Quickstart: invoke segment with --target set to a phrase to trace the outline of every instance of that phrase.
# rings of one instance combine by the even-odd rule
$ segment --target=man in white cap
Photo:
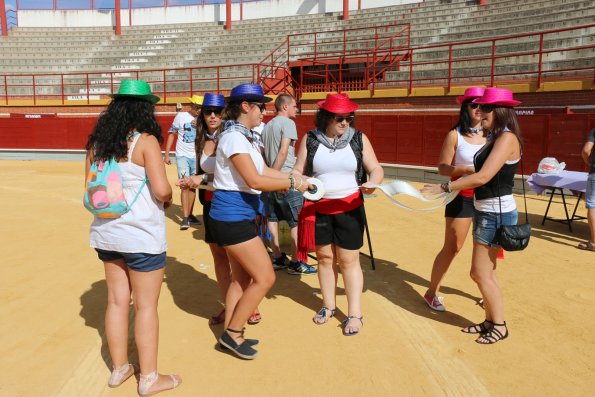
[[[203,96],[193,95],[192,98],[188,98],[190,104],[190,108],[187,112],[179,111],[176,116],[169,131],[165,152],[165,163],[171,165],[170,152],[175,136],[178,136],[176,147],[176,161],[178,173],[178,178],[182,178],[196,174],[197,163],[195,146],[196,134],[196,118],[199,114],[203,99]],[[188,229],[191,223],[200,225],[200,221],[193,215],[193,208],[196,192],[194,189],[181,190],[181,199],[183,215],[180,230],[184,230]]]

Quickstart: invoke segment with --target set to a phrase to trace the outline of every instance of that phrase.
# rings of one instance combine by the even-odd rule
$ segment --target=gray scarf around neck
[[[246,137],[247,140],[251,143],[255,141],[254,132],[246,128],[244,125],[237,121],[233,120],[225,120],[221,123],[223,124],[221,133],[217,134],[217,141],[224,135],[230,132],[234,131],[239,132]]]
[[[345,148],[349,143],[353,137],[356,131],[353,127],[349,127],[347,131],[339,137],[335,139],[333,143],[331,143],[324,133],[320,130],[316,129],[314,133],[317,140],[323,145],[329,149],[333,152],[337,150]]]

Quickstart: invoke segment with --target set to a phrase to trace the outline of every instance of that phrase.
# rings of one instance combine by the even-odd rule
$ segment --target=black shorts
[[[445,207],[445,217],[456,218],[472,218],[474,210],[474,201],[473,197],[464,197],[459,194],[456,198]]]
[[[315,245],[321,245],[334,244],[339,247],[351,250],[359,250],[363,245],[364,217],[362,205],[354,210],[345,213],[335,214],[334,215],[316,214]]]
[[[209,231],[215,243],[223,247],[226,246],[242,243],[250,240],[258,236],[256,225],[254,220],[246,220],[235,222],[231,222],[219,221],[209,217],[208,223],[207,223]]]
[[[203,204],[203,221],[205,232],[204,242],[211,244],[212,243],[216,243],[212,234],[209,227],[209,224],[212,219],[209,217],[209,213],[211,208],[211,201],[205,201]],[[200,191],[204,191],[204,189],[200,189]]]

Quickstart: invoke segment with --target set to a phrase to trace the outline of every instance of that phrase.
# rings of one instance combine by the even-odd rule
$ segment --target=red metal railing
[[[310,40],[299,46],[296,38],[307,35],[291,35],[259,63],[153,70],[136,70],[58,74],[0,74],[0,98],[8,106],[11,99],[32,99],[34,104],[41,104],[43,99],[78,100],[87,103],[104,93],[114,92],[122,78],[136,78],[150,81],[154,91],[166,101],[168,97],[183,96],[206,92],[227,92],[238,82],[260,82],[268,92],[276,93],[286,91],[295,93],[298,97],[303,92],[359,90],[372,90],[383,88],[405,88],[410,95],[415,88],[433,86],[446,87],[448,93],[453,86],[486,85],[492,86],[512,82],[531,82],[537,90],[547,81],[575,78],[595,80],[594,44],[581,44],[582,37],[592,37],[595,30],[595,24],[495,38],[407,48],[393,44],[391,36],[374,39],[374,46],[368,50],[352,47],[351,43],[366,42],[355,34],[342,32],[343,39],[338,40],[332,35],[342,31],[330,31],[329,40],[323,42],[324,32],[313,33]],[[317,66],[319,70],[301,71],[297,79],[291,69],[293,65]],[[333,48],[327,47],[328,52],[322,52],[324,43],[333,43]],[[343,53],[336,55],[336,46],[342,49]],[[304,81],[304,76],[309,76],[309,81]]]
[[[450,90],[452,86],[466,83],[483,84],[491,86],[512,81],[533,81],[539,87],[552,76],[555,80],[578,76],[595,79],[595,66],[593,54],[594,44],[584,45],[567,44],[583,37],[592,37],[595,32],[595,24],[487,39],[433,45],[410,48],[410,60],[407,64],[408,70],[407,78],[385,79],[384,82],[394,86],[407,87],[410,93],[416,87],[428,85],[443,86]],[[424,77],[419,71],[430,65],[433,72]],[[567,37],[554,37],[566,32],[576,32],[584,30],[580,35],[572,34]],[[479,53],[483,47],[484,54],[465,54],[465,50],[473,49]],[[574,66],[560,67],[555,63],[575,62]],[[429,54],[435,55],[438,59],[424,60]],[[557,59],[543,59],[559,53]],[[445,76],[439,77],[441,71]],[[475,62],[474,67],[469,64]]]
[[[317,72],[305,72],[304,68],[300,68],[300,82],[296,80],[290,71],[292,65],[324,65],[328,63],[336,63],[337,58],[345,62],[363,57],[366,58],[366,63],[369,67],[371,62],[376,66],[380,62],[394,62],[393,58],[400,51],[410,47],[410,24],[393,24],[360,28],[343,29],[290,35],[267,56],[258,63],[258,74],[261,83],[266,88],[274,87],[273,92],[293,92],[299,97],[303,91],[305,74],[309,76],[309,80],[316,79]],[[366,84],[358,86],[356,81],[343,81],[338,90],[363,89]],[[366,73],[366,80],[375,80],[375,73]],[[334,77],[327,73],[329,79]],[[368,70],[376,70],[374,66]]]
[[[357,28],[333,30],[289,35],[287,39],[287,50],[290,63],[300,59],[317,59],[321,57],[327,58],[333,56],[353,57],[384,49],[398,36],[402,39],[400,45],[410,47],[410,23],[394,23],[385,25]]]
[[[146,70],[123,70],[103,72],[83,72],[63,74],[22,74],[0,75],[0,98],[4,97],[4,104],[9,105],[9,99],[32,99],[34,105],[44,104],[43,100],[59,100],[63,105],[68,101],[72,103],[84,103],[89,104],[94,100],[102,99],[103,95],[117,91],[120,81],[124,79],[138,79],[146,81],[150,84],[154,93],[162,98],[163,102],[167,102],[168,97],[191,96],[195,93],[211,92],[216,93],[227,93],[239,81],[257,81],[256,64],[236,64],[232,65]]]

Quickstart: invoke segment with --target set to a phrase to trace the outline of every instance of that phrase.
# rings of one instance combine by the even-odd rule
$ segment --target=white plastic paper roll
[[[307,182],[315,187],[312,191],[304,191],[303,196],[307,199],[311,201],[317,201],[321,199],[325,193],[326,191],[323,184],[319,179],[313,178],[309,178],[308,177]]]
[[[376,188],[383,192],[389,199],[394,204],[404,209],[418,211],[431,211],[445,206],[453,200],[458,195],[459,191],[453,191],[450,193],[444,193],[439,195],[432,199],[429,199],[422,195],[415,187],[404,181],[397,180],[380,185],[374,185],[368,186]],[[418,199],[425,202],[431,203],[435,203],[438,205],[426,208],[414,208],[401,203],[393,197],[400,194],[404,194]]]

